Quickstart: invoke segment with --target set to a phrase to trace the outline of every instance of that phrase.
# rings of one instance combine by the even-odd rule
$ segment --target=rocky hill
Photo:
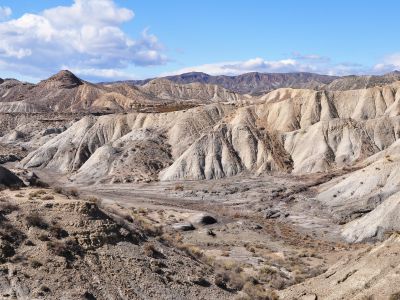
[[[341,299],[361,299],[378,295],[381,288],[388,299],[397,293],[393,283],[396,279],[395,253],[398,247],[400,183],[400,83],[397,72],[381,76],[322,78],[316,83],[299,76],[312,85],[308,88],[279,88],[261,95],[248,95],[235,92],[216,84],[156,79],[139,86],[117,83],[96,85],[83,81],[66,70],[35,85],[6,79],[0,86],[0,159],[28,184],[27,176],[37,172],[50,185],[62,184],[66,188],[77,188],[105,199],[104,206],[92,198],[82,201],[72,194],[18,185],[2,192],[2,221],[21,232],[21,240],[9,240],[6,232],[1,240],[5,263],[18,273],[3,272],[3,295],[19,293],[24,297],[59,298],[61,290],[51,277],[57,275],[61,285],[69,287],[69,298],[87,295],[102,299],[122,297],[128,298],[171,299],[231,299],[233,293],[248,299],[258,299],[258,293],[276,299],[267,289],[277,289],[283,299]],[[182,244],[166,243],[163,236],[154,237],[147,231],[149,225],[166,229],[174,238],[202,248],[203,258],[193,257]],[[39,211],[46,228],[26,225],[34,211]],[[260,87],[260,75],[252,74],[243,86]],[[52,228],[56,225],[67,232],[67,237],[58,238]],[[189,78],[207,80],[204,74],[186,74]],[[12,175],[0,168],[0,181]],[[129,216],[117,213],[122,208],[130,210]],[[122,277],[112,276],[127,267]],[[199,210],[211,224],[198,217]],[[136,278],[134,287],[128,278]],[[9,213],[9,207],[19,207]],[[210,266],[218,269],[217,275]]]
[[[334,219],[341,223],[349,223],[343,230],[343,236],[350,241],[361,241],[378,237],[380,231],[397,230],[396,220],[397,214],[385,218],[385,225],[380,223],[388,205],[395,208],[397,201],[392,199],[383,208],[378,207],[392,195],[400,191],[398,186],[396,145],[400,135],[399,82],[380,87],[345,91],[321,91],[298,89],[279,89],[258,98],[253,104],[237,105],[225,103],[211,104],[190,109],[165,113],[135,113],[84,117],[60,134],[56,135],[26,157],[21,164],[24,168],[46,168],[69,175],[71,181],[88,183],[103,182],[119,182],[193,180],[213,180],[237,175],[284,174],[300,175],[332,172],[339,169],[361,169],[320,187],[317,197],[318,201],[329,208]],[[364,215],[364,219],[350,222]]]
[[[53,76],[36,84],[23,83],[16,80],[6,80],[0,84],[0,112],[15,113],[64,112],[98,111],[106,110],[112,112],[134,110],[141,106],[151,105],[166,106],[182,102],[185,103],[189,102],[193,105],[205,104],[213,102],[233,102],[245,97],[217,86],[199,84],[185,85],[174,84],[169,81],[154,81],[145,86],[139,88],[125,84],[118,84],[98,85],[83,81],[69,71],[64,70]]]
[[[179,84],[199,83],[217,85],[229,90],[242,94],[262,94],[278,88],[287,88],[291,87],[296,88],[318,88],[330,83],[339,77],[307,73],[248,73],[236,76],[214,76],[199,72],[192,72],[179,75],[164,77],[166,79]],[[145,85],[152,79],[148,80],[125,81],[125,83],[136,85]]]
[[[379,76],[346,76],[335,80],[325,86],[325,89],[330,90],[350,90],[368,88],[379,86],[387,85],[400,80],[400,71],[395,71],[393,72]]]
[[[204,103],[211,102],[236,102],[245,97],[241,96],[241,95],[226,89],[220,86],[200,83],[189,83],[185,84],[179,83],[166,79],[155,79],[138,88],[142,91],[142,92],[155,98],[172,101],[181,100],[201,101]]]
[[[79,199],[77,192],[31,188],[21,190],[0,192],[0,210],[2,226],[0,233],[0,256],[1,272],[0,299],[123,299],[230,299],[234,294],[213,284],[215,275],[212,269],[189,252],[168,241],[157,238],[157,228],[147,226],[134,216],[132,211],[121,211],[114,207],[103,207],[97,198]]]
[[[161,114],[143,114],[137,113],[83,119],[64,133],[31,154],[24,162],[27,167],[47,166],[52,165],[63,171],[77,171],[98,148],[108,145],[114,148],[126,147],[128,141],[163,140],[171,146],[163,150],[171,159],[163,162],[160,166],[160,180],[181,179],[212,179],[235,175],[245,171],[254,173],[267,172],[290,172],[299,174],[328,171],[338,167],[351,166],[388,147],[398,139],[397,128],[399,124],[397,100],[398,83],[384,87],[361,90],[330,92],[307,90],[279,89],[260,98],[258,103],[239,107],[228,104],[209,105],[184,111]],[[306,143],[311,140],[315,141],[319,147]],[[71,152],[70,145],[75,139],[76,143]],[[66,149],[73,155],[67,155],[62,149]],[[173,164],[166,168],[167,163]]]

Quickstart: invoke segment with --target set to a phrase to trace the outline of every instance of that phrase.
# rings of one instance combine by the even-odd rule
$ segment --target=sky
[[[398,16],[400,1],[396,0],[334,0],[278,0],[205,0],[199,1],[173,0],[0,0],[0,78],[11,77],[33,82],[46,78],[62,69],[68,69],[84,79],[97,82],[130,79],[141,79],[197,71],[215,75],[236,75],[249,72],[311,72],[333,75],[368,74],[383,74],[400,68],[400,46]]]

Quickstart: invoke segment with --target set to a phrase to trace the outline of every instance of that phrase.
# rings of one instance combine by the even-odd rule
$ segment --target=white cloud
[[[67,66],[63,66],[62,69],[67,69],[74,73],[79,74],[81,75],[79,76],[86,76],[91,78],[95,80],[125,80],[136,79],[138,78],[131,73],[124,71],[112,69],[97,69],[93,68],[85,69],[71,67]]]
[[[355,63],[335,63],[328,57],[322,56],[315,54],[308,55],[295,52],[288,57],[280,60],[266,60],[259,57],[241,61],[231,61],[214,63],[182,68],[175,71],[162,74],[159,76],[175,75],[192,72],[201,72],[213,75],[238,75],[250,72],[271,73],[302,72],[309,72],[323,74],[341,76],[350,75],[381,74],[390,72],[396,69],[400,69],[400,53],[387,56],[381,63],[377,64],[373,67]]]
[[[134,65],[144,66],[151,65],[159,65],[165,63],[167,59],[163,53],[163,48],[156,36],[149,34],[148,29],[144,29],[139,39],[133,39],[122,30],[121,25],[133,19],[135,13],[128,9],[119,7],[111,0],[75,0],[71,6],[65,7],[61,6],[45,10],[39,14],[25,14],[19,18],[0,23],[0,66],[5,65],[12,67],[9,71],[19,72],[29,70],[38,76],[58,71],[64,65],[81,70],[99,70],[98,75],[107,70],[106,74],[112,74],[111,69],[115,74],[128,67]]]
[[[389,72],[400,69],[400,53],[394,53],[392,54],[387,56],[383,58],[382,62],[379,63],[374,66],[374,71],[380,73]]]
[[[279,73],[286,72],[311,72],[325,74],[338,75],[359,74],[366,70],[362,66],[355,64],[331,64],[329,59],[321,56],[313,55],[308,56],[304,55],[303,56],[295,55],[292,57],[280,60],[265,60],[261,58],[255,58],[243,61],[225,62],[211,64],[207,64],[191,67],[186,67],[164,75],[173,75],[191,72],[203,72],[212,75],[237,75],[250,72],[260,72],[271,73],[275,72]]]
[[[256,58],[243,61],[238,61],[224,62],[211,64],[207,64],[191,67],[183,68],[174,72],[169,73],[168,75],[185,73],[192,72],[203,72],[212,75],[236,75],[248,72],[280,72],[285,70],[290,71],[298,66],[298,62],[293,59],[287,59],[275,61],[267,61],[261,58]]]
[[[0,6],[0,20],[7,19],[10,15],[11,17],[12,11],[10,7],[6,7]]]

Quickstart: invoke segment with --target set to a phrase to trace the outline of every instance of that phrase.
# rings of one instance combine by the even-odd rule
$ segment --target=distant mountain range
[[[279,88],[296,88],[315,89],[338,90],[360,89],[387,84],[400,80],[400,71],[396,71],[380,76],[367,75],[363,76],[345,76],[341,77],[300,72],[301,73],[259,73],[255,72],[234,76],[214,76],[199,72],[192,72],[179,75],[162,77],[165,79],[181,84],[198,83],[218,85],[226,89],[239,93],[257,95],[263,94]],[[125,83],[140,86],[145,84],[154,79],[148,79],[144,80],[139,80],[121,81],[117,83]]]
[[[158,105],[165,106],[178,104],[195,105],[217,102],[235,102],[248,99],[247,95],[236,93],[217,85],[197,83],[181,84],[165,79],[154,79],[141,86],[123,83],[95,84],[82,80],[66,69],[37,84],[26,83],[13,79],[0,80],[0,113],[37,113],[53,111],[58,112],[102,111],[125,111],[144,106],[151,106]]]
[[[336,91],[354,90],[386,85],[400,80],[400,72],[397,71],[380,76],[348,76],[340,77],[307,73],[249,73],[237,76],[213,76],[202,73],[188,73],[174,76],[138,81],[125,81],[95,84],[82,80],[69,71],[64,70],[37,84],[26,83],[13,79],[0,79],[0,112],[18,113],[53,111],[68,111],[72,112],[93,110],[122,111],[130,110],[145,105],[168,105],[182,103],[186,105],[196,105],[219,102],[236,102],[257,100],[263,95],[277,89],[284,88]]]
[[[214,76],[199,72],[192,72],[179,75],[163,77],[178,84],[200,83],[217,85],[238,93],[245,94],[262,94],[278,88],[286,87],[301,88],[318,88],[333,81],[339,77],[309,73],[258,73],[254,72],[236,76]],[[152,79],[143,80],[125,81],[125,83],[137,85],[143,85],[152,80]]]

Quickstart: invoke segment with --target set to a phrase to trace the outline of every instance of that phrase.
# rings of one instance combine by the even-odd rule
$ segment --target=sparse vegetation
[[[26,223],[28,227],[37,227],[42,229],[46,229],[48,228],[48,224],[46,222],[38,213],[33,212],[31,213],[25,217]]]
[[[73,261],[77,255],[80,256],[84,253],[81,247],[75,240],[71,239],[68,240],[64,241],[51,241],[47,242],[47,249],[53,254],[58,256],[63,257],[68,261]]]
[[[176,184],[174,188],[175,191],[183,191],[184,190],[184,186],[181,184]]]

